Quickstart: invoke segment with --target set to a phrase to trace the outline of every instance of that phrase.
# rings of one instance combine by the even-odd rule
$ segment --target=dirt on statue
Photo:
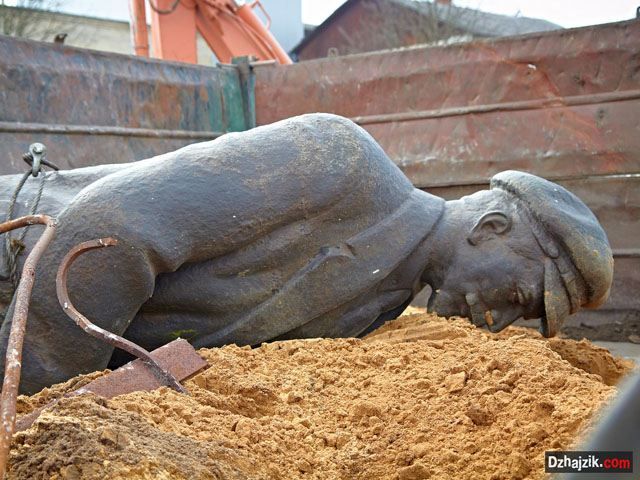
[[[8,479],[116,479],[306,478],[327,479],[460,479],[543,478],[544,450],[571,448],[587,430],[602,408],[616,393],[615,383],[632,368],[632,363],[613,358],[607,351],[582,340],[544,339],[529,330],[511,327],[497,336],[472,327],[466,320],[444,320],[425,313],[400,317],[363,339],[294,340],[267,344],[255,349],[234,347],[199,350],[211,366],[185,383],[191,395],[180,395],[166,388],[151,392],[127,394],[110,400],[89,396],[61,400],[54,408],[45,411],[29,430],[17,434],[13,443]],[[33,397],[20,397],[19,413],[24,414],[99,375],[93,374],[47,389]]]

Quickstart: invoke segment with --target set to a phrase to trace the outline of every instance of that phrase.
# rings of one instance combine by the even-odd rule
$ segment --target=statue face
[[[452,215],[453,223],[459,222],[456,238],[451,242],[449,261],[429,301],[429,310],[444,316],[465,316],[478,326],[487,326],[493,333],[501,330],[519,318],[540,318],[544,313],[544,254],[534,237],[525,215],[518,211],[515,204],[501,203],[499,199],[488,197],[494,192],[484,191],[461,200],[457,214]]]

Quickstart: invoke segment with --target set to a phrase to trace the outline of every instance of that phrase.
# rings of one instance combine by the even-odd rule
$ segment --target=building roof
[[[526,17],[501,15],[468,8],[460,7],[450,4],[444,4],[412,0],[388,0],[426,14],[436,13],[441,20],[479,36],[493,37],[518,35],[542,31],[557,30],[563,27],[545,20]]]
[[[451,24],[474,35],[487,37],[509,36],[564,28],[546,20],[525,17],[501,15],[457,6],[450,4],[441,4],[436,2],[420,0],[381,0],[395,3],[425,14],[436,13],[440,20]],[[318,26],[297,45],[292,49],[292,53],[297,54],[310,42],[324,31],[328,26],[339,18],[356,3],[362,0],[347,0],[322,23]]]

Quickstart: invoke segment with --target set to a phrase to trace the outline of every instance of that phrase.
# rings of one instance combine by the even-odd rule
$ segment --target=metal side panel
[[[133,161],[169,151],[191,143],[213,139],[228,131],[241,131],[248,128],[243,101],[243,92],[237,68],[233,66],[205,67],[74,48],[51,44],[0,36],[0,151],[2,155],[0,174],[23,171],[26,165],[19,159],[33,141],[40,141],[47,146],[49,159],[63,168]]]
[[[292,66],[266,66],[256,68],[256,98],[257,124],[263,124],[298,114],[321,111],[347,116],[368,130],[417,187],[461,185],[488,180],[496,172],[511,168],[527,170],[552,179],[590,175],[640,173],[640,46],[640,21],[632,21],[568,30],[562,30],[440,47],[418,47],[302,62]]]

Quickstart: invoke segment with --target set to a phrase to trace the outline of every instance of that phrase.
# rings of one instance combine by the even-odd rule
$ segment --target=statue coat
[[[38,212],[58,217],[58,234],[38,266],[28,323],[23,366],[23,391],[32,392],[50,384],[124,360],[113,349],[84,334],[63,312],[55,296],[55,275],[62,257],[79,242],[111,235],[119,240],[118,246],[86,254],[73,265],[68,282],[71,297],[78,310],[99,325],[151,350],[181,336],[200,348],[227,344],[254,345],[277,339],[293,338],[359,336],[384,320],[398,315],[423,285],[419,282],[424,266],[416,257],[443,212],[444,201],[415,188],[367,132],[345,118],[327,114],[309,114],[190,146],[143,161],[48,173]],[[0,335],[5,348],[12,314],[11,291],[6,280],[0,293],[6,312]],[[26,214],[38,185],[38,179],[30,179],[19,197],[15,216]],[[0,205],[5,213],[19,175],[0,177]],[[25,240],[28,252],[42,230],[31,226]]]

